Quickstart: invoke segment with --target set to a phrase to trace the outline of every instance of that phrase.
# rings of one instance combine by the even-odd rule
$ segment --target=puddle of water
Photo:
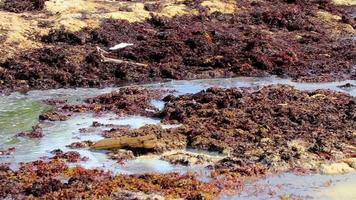
[[[255,77],[236,77],[238,78],[218,79],[204,79],[200,80],[180,81],[173,81],[165,83],[160,84],[148,85],[146,87],[158,88],[173,89],[176,91],[175,95],[179,95],[189,93],[195,93],[210,87],[220,87],[229,88],[233,87],[248,88],[260,88],[264,86],[279,84],[285,84],[293,86],[300,90],[309,90],[326,89],[341,92],[347,93],[353,96],[356,96],[356,87],[349,88],[347,89],[343,89],[337,86],[349,83],[356,86],[356,80],[338,81],[334,82],[314,83],[304,83],[294,82],[290,79],[284,79],[276,77],[257,78]]]
[[[143,156],[139,157],[135,160],[132,160],[128,161],[117,170],[116,171],[116,172],[121,173],[134,174],[138,174],[151,173],[153,172],[158,173],[181,172],[179,173],[194,172],[202,172],[200,173],[206,172],[205,165],[184,166],[180,165],[173,165],[166,161],[160,160],[159,156],[155,156],[151,155],[153,156]]]
[[[314,174],[302,176],[291,173],[286,173],[281,175],[268,177],[253,183],[247,184],[243,192],[236,196],[226,195],[222,196],[220,200],[242,200],[246,199],[255,200],[263,200],[267,199],[276,200],[280,200],[280,196],[288,196],[295,199],[307,199],[340,200],[338,199],[347,200],[356,200],[356,193],[353,191],[356,187],[356,173],[352,173],[332,176],[328,175]]]
[[[66,121],[54,122],[49,122],[43,123],[43,129],[44,137],[39,139],[17,138],[15,142],[1,145],[0,148],[7,148],[15,146],[16,150],[12,155],[4,157],[0,157],[0,163],[8,162],[15,165],[20,162],[26,162],[36,160],[44,156],[51,156],[50,151],[57,149],[61,149],[65,151],[73,150],[64,146],[75,142],[87,140],[96,141],[103,138],[97,133],[80,133],[78,129],[90,127],[94,121],[104,124],[127,125],[133,128],[138,128],[147,124],[157,124],[161,122],[157,119],[148,118],[139,116],[135,116],[123,118],[118,118],[113,114],[109,114],[101,116],[95,116],[92,114],[79,114]],[[90,161],[87,165],[95,166],[93,165],[100,166],[103,159],[100,155],[103,153],[94,152],[84,149],[76,150],[84,156],[89,157]],[[95,164],[96,159],[100,163]]]
[[[152,100],[151,103],[153,106],[159,110],[162,110],[164,107],[164,101],[158,100]]]

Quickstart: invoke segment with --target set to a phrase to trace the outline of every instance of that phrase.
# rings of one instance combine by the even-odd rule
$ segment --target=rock
[[[350,83],[347,83],[339,86],[338,87],[343,89],[352,88],[356,87],[356,86]]]
[[[72,144],[65,146],[73,149],[83,148],[86,148],[92,146],[93,144],[93,142],[89,140],[85,140],[87,141],[73,142]]]
[[[186,148],[187,144],[186,137],[180,133],[180,128],[166,129],[159,125],[146,125],[137,129],[122,128],[118,129],[113,129],[109,131],[104,131],[103,136],[107,138],[113,138],[132,137],[136,137],[149,136],[157,138],[157,145],[152,150],[157,153],[161,153],[169,150],[173,150]]]
[[[349,158],[342,161],[346,163],[349,165],[349,166],[355,169],[356,169],[356,158]]]
[[[352,144],[354,122],[352,114],[355,109],[355,97],[341,93],[321,90],[307,92],[298,90],[290,86],[284,85],[265,86],[258,91],[250,90],[241,90],[237,88],[210,88],[194,94],[188,94],[175,97],[171,95],[163,99],[167,102],[159,115],[165,123],[182,123],[180,133],[187,137],[187,145],[192,148],[210,151],[225,152],[229,156],[240,159],[243,163],[250,162],[254,164],[263,164],[274,170],[285,170],[296,167],[312,169],[319,166],[327,160],[340,160],[349,154],[353,155],[353,151],[349,148]]]
[[[152,135],[145,135],[147,136],[131,137],[124,136],[117,138],[110,138],[101,140],[97,142],[92,145],[92,148],[97,149],[141,149],[152,150],[156,147],[158,146],[158,141],[156,136]]]
[[[115,160],[120,163],[125,161],[126,160],[130,160],[135,158],[134,153],[132,151],[123,149],[118,149],[111,151],[107,153],[108,157],[111,159]]]
[[[320,167],[320,172],[323,174],[331,175],[347,173],[354,171],[354,169],[350,167],[347,163],[341,162],[340,163],[324,164],[323,163]]]
[[[146,194],[142,192],[123,191],[122,191],[114,193],[109,197],[112,199],[130,200],[134,199],[137,200],[163,200],[166,199],[162,196],[155,194]]]
[[[172,164],[179,164],[187,166],[193,165],[204,164],[211,164],[218,161],[219,160],[220,160],[224,157],[216,156],[212,156],[204,154],[193,153],[189,152],[178,151],[174,151],[162,155],[160,160],[164,160],[169,162]]]

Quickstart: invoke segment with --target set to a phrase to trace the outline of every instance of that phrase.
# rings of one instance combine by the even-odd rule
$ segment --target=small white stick
[[[125,48],[129,46],[133,46],[135,44],[129,43],[122,43],[118,44],[108,49],[111,50],[116,50]]]
[[[132,64],[145,67],[149,66],[147,64],[139,63],[128,61],[123,60],[119,59],[109,58],[104,56],[103,53],[108,53],[108,52],[104,50],[99,47],[97,47],[97,51],[99,52],[101,59],[102,62],[108,62],[122,64]]]

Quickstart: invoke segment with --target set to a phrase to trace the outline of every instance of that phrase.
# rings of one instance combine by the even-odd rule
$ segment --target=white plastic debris
[[[119,44],[118,44],[108,49],[111,50],[116,50],[128,47],[129,46],[135,45],[131,43],[121,43]]]

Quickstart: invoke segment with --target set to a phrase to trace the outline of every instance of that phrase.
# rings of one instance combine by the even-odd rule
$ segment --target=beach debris
[[[135,44],[129,43],[122,43],[118,44],[108,49],[111,50],[113,50],[111,51],[121,49],[125,48],[129,46],[133,46]]]
[[[105,54],[109,54],[108,52],[104,50],[99,47],[97,47],[97,50],[101,58],[101,61],[105,63],[106,62],[120,64],[130,64],[140,66],[146,67],[149,65],[142,63],[140,63],[129,61],[118,59],[107,57],[103,55]]]

